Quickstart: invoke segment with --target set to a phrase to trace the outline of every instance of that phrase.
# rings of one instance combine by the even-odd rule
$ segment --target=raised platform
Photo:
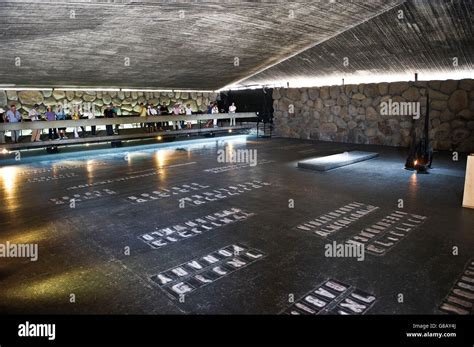
[[[349,152],[346,152],[334,155],[309,159],[298,162],[298,167],[317,171],[326,171],[345,166],[359,162],[371,159],[378,157],[379,154],[374,152],[353,151]]]
[[[72,138],[61,140],[58,139],[49,141],[11,143],[0,144],[0,148],[8,151],[12,151],[24,149],[40,148],[56,146],[78,145],[105,142],[134,140],[139,139],[165,138],[172,137],[200,136],[217,135],[228,133],[238,133],[249,130],[253,128],[253,124],[252,124],[229,127],[203,128],[186,129],[178,130],[160,131],[149,133],[145,133],[140,129],[126,129],[120,130],[120,135],[115,135],[107,136],[104,131],[97,131],[98,135],[79,138]]]

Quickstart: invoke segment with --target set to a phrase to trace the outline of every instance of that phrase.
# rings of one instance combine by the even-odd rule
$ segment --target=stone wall
[[[190,104],[194,112],[207,110],[207,106],[211,101],[215,101],[217,97],[218,93],[196,92],[100,92],[78,91],[20,91],[0,90],[0,107],[6,108],[15,103],[19,111],[24,114],[27,114],[34,104],[40,104],[40,112],[45,112],[47,105],[67,104],[70,105],[87,103],[102,112],[106,106],[111,102],[118,107],[119,115],[129,115],[136,114],[139,109],[139,104],[149,102],[155,105],[165,102],[168,106],[177,102],[185,105]]]
[[[428,91],[430,98],[430,136],[434,149],[470,152],[474,151],[474,80],[464,80],[430,81],[385,83],[290,89],[282,88],[273,90],[275,131],[278,136],[295,138],[366,144],[376,144],[407,147],[411,140],[411,130],[414,125],[418,133],[423,128],[426,105],[426,96]],[[381,104],[390,102],[419,102],[421,107],[421,118],[413,121],[413,116],[381,115]]]

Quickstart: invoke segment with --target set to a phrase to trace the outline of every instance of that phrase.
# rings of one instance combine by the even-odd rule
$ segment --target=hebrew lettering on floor
[[[439,308],[442,311],[451,314],[466,315],[474,313],[473,305],[474,307],[474,258],[472,258],[467,263],[462,273],[458,278],[448,294],[441,304]]]
[[[357,202],[352,202],[341,207],[333,211],[301,224],[296,227],[299,230],[307,231],[321,237],[325,238],[349,226],[357,221],[361,218],[377,210],[378,206],[369,205]]]
[[[79,176],[75,173],[68,173],[66,174],[61,174],[50,176],[45,176],[30,178],[27,179],[27,183],[40,183],[45,182],[52,181],[69,178]]]
[[[365,251],[375,255],[384,255],[411,232],[422,224],[423,224],[427,217],[408,213],[396,210],[376,223],[364,229],[358,234],[347,241],[349,243],[357,243],[365,245]]]
[[[290,307],[283,312],[284,314],[295,315],[318,315],[323,314],[346,315],[360,315],[364,314],[372,307],[376,300],[375,295],[370,294],[347,284],[338,281],[333,279],[329,279],[321,284],[315,289],[308,293],[298,300]]]
[[[95,191],[91,192],[87,192],[82,194],[76,194],[69,196],[65,196],[58,198],[53,198],[49,199],[50,201],[51,202],[57,205],[70,204],[71,200],[74,200],[75,203],[83,201],[86,201],[99,198],[106,196],[115,195],[116,193],[115,191],[108,189],[104,189]]]
[[[158,175],[160,171],[156,170],[152,172],[149,172],[137,175],[131,175],[120,177],[118,178],[105,180],[97,182],[82,184],[74,186],[69,187],[65,190],[73,190],[92,187],[109,184],[119,182],[125,182],[129,180],[139,178],[143,178]]]
[[[202,257],[196,258],[172,268],[154,275],[149,278],[162,289],[167,295],[173,299],[178,300],[195,291],[228,276],[232,273],[248,266],[265,257],[265,253],[241,244],[233,244],[217,250]]]
[[[136,171],[124,176],[118,178],[105,180],[97,182],[81,184],[79,185],[68,187],[67,190],[73,190],[86,188],[98,186],[108,184],[119,182],[125,182],[129,180],[148,177],[158,175],[161,171],[166,169],[187,166],[196,164],[196,162],[189,162],[185,163],[175,164],[163,166],[158,169],[155,168]]]
[[[246,163],[241,163],[243,164],[236,164],[218,167],[203,170],[204,172],[208,172],[216,174],[240,169],[252,167],[250,164]],[[276,161],[272,160],[268,160],[262,159],[264,160],[259,160],[257,166],[272,163]]]
[[[208,203],[224,199],[242,194],[255,189],[259,189],[265,186],[271,185],[270,183],[259,181],[253,180],[255,181],[232,185],[226,188],[222,188],[204,192],[190,196],[185,197],[180,199],[180,203],[183,203],[183,207],[191,205],[192,206],[197,206]]]
[[[89,162],[91,163],[81,164],[59,165],[54,165],[50,167],[41,168],[37,168],[27,169],[23,171],[18,172],[19,177],[20,176],[28,176],[38,174],[48,173],[52,172],[56,172],[59,170],[71,170],[90,167],[93,166],[100,166],[107,165],[107,163],[101,162]]]
[[[153,248],[160,248],[204,233],[211,230],[215,230],[227,225],[237,222],[245,220],[250,217],[254,216],[254,213],[247,212],[237,208],[231,208],[188,221],[183,223],[164,228],[148,233],[139,236],[139,239],[143,241]]]
[[[163,188],[144,193],[142,193],[137,196],[128,196],[127,201],[134,203],[142,203],[157,200],[166,199],[178,195],[209,188],[209,185],[203,185],[196,183],[191,183],[189,184],[184,184],[180,186],[174,186],[169,189]]]

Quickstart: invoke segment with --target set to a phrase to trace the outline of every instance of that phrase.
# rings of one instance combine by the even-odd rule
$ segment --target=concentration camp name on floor
[[[351,203],[346,205],[312,220],[308,221],[297,226],[297,229],[314,233],[314,234],[325,238],[333,234],[338,231],[347,227],[363,217],[377,210],[379,207],[356,202]]]
[[[211,202],[220,200],[224,199],[250,191],[254,189],[258,189],[271,184],[270,183],[258,181],[254,181],[241,184],[232,185],[226,188],[222,188],[211,191],[202,192],[202,193],[194,195],[190,197],[181,198],[179,201],[181,207],[185,207],[186,205],[197,206]]]
[[[439,309],[444,312],[451,314],[466,315],[474,313],[473,304],[474,306],[474,258],[472,258],[467,263],[462,273],[456,281],[449,293],[440,305]]]
[[[92,162],[94,163],[82,164],[60,165],[55,165],[51,167],[25,170],[18,173],[19,176],[25,176],[39,174],[54,172],[58,171],[59,170],[70,170],[83,168],[93,166],[99,166],[106,165],[106,163],[102,162]]]
[[[70,205],[72,203],[70,202],[78,203],[76,202],[86,201],[99,198],[106,196],[115,195],[116,193],[115,191],[108,189],[104,189],[95,191],[91,192],[87,192],[82,194],[75,194],[71,196],[64,196],[60,198],[55,198],[49,199],[50,201],[51,202],[57,205],[61,205],[66,204]]]
[[[67,174],[62,174],[51,176],[44,176],[32,178],[28,178],[27,181],[27,183],[37,183],[51,181],[63,179],[68,178],[75,177],[79,176],[75,173],[69,173]]]
[[[216,174],[240,169],[252,167],[250,164],[246,163],[242,164],[237,164],[218,167],[202,170],[205,172],[213,173]],[[275,162],[274,160],[264,160],[266,159],[258,161],[257,166]]]
[[[165,228],[162,228],[152,232],[139,236],[139,239],[145,242],[153,248],[160,248],[165,246],[206,232],[210,230],[216,229],[226,225],[245,220],[250,217],[254,216],[254,213],[247,212],[237,208],[232,208],[227,210],[223,210],[209,215]]]
[[[155,200],[159,200],[169,198],[176,195],[187,193],[192,191],[196,191],[204,189],[209,188],[209,186],[196,183],[192,183],[188,184],[184,184],[180,186],[174,186],[169,189],[162,188],[158,190],[153,191],[149,193],[143,193],[137,196],[128,196],[127,201],[134,203],[142,203]]]
[[[395,211],[390,214],[368,228],[365,228],[357,235],[348,240],[347,243],[351,243],[364,244],[366,252],[376,255],[384,255],[400,241],[408,235],[412,231],[419,226],[424,223],[427,217],[414,214],[411,214],[400,211]]]
[[[151,171],[160,171],[165,169],[182,167],[184,166],[188,166],[197,164],[197,162],[192,161],[194,162],[188,162],[176,164],[166,165],[161,166],[161,165],[157,168],[153,168],[136,171],[135,171],[128,174],[139,174]]]
[[[227,276],[237,270],[244,268],[266,256],[262,251],[250,248],[241,244],[234,244],[225,247],[201,257],[192,260],[175,267],[151,276],[150,279],[160,287],[169,296],[174,299],[179,299],[181,303],[184,296],[194,291]]]
[[[329,279],[321,284],[315,289],[308,293],[298,300],[290,307],[283,312],[284,314],[295,315],[316,315],[323,314],[346,315],[360,315],[364,314],[372,307],[376,300],[375,296],[360,290],[347,284],[337,281],[333,279]]]
[[[83,184],[75,186],[68,187],[67,190],[74,190],[84,188],[93,187],[103,185],[120,182],[125,182],[132,179],[148,177],[157,175],[159,174],[159,170],[155,170],[157,171],[136,175],[132,175],[118,178],[114,179],[110,179],[98,182],[94,182],[89,184]]]

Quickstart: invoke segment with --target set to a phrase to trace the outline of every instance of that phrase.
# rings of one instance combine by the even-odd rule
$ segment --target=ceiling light
[[[191,89],[187,90],[180,90],[176,89],[172,91],[177,92],[191,92],[189,93],[195,92],[212,93],[216,92],[212,90],[189,90]]]
[[[121,91],[124,92],[173,92],[173,90],[169,89],[134,89],[122,88]]]
[[[10,91],[10,90],[13,91],[51,91],[54,89],[50,88],[40,88],[22,87],[5,87],[7,88],[0,87],[0,89]]]
[[[108,92],[117,92],[121,90],[118,88],[78,88],[68,87],[66,88],[54,88],[54,90],[59,91],[93,91],[97,92],[101,91]]]

